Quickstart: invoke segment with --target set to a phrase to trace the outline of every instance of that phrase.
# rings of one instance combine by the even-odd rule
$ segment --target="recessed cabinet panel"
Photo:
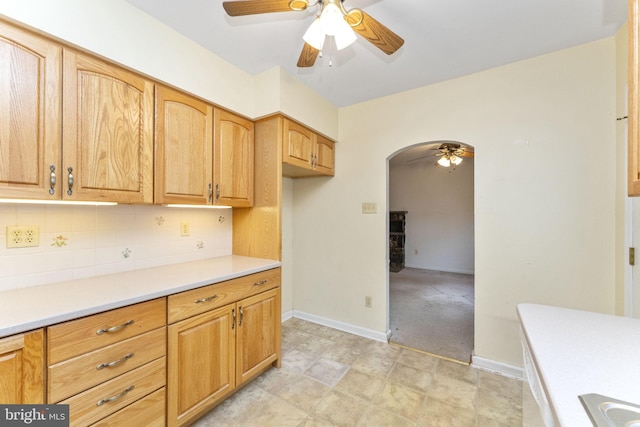
[[[59,185],[52,184],[50,167],[54,166],[54,173],[59,173],[60,151],[60,103],[61,77],[60,70],[62,54],[61,46],[39,37],[0,22],[0,193],[0,197],[19,198],[37,198],[41,199],[60,198]],[[53,194],[48,193],[51,188]]]
[[[280,287],[248,298],[238,303],[238,310],[239,322],[237,342],[237,384],[241,385],[258,375],[268,366],[279,358],[280,350]]]
[[[229,205],[236,207],[249,207],[253,205],[254,161],[254,126],[252,121],[223,110],[215,109],[215,133],[214,156],[215,160],[214,171],[215,193],[214,204]]]
[[[235,321],[233,317],[233,306],[230,305],[204,313],[169,326],[168,333],[168,348],[167,425],[172,426],[189,424],[235,388],[235,361],[234,357],[235,345]]]
[[[283,145],[283,162],[300,166],[306,168],[310,167],[312,152],[313,154],[314,134],[306,128],[288,120],[285,120],[284,138]]]
[[[161,86],[156,86],[156,129],[155,194],[154,203],[210,204],[212,200],[212,185],[213,109],[210,105],[172,89]]]
[[[64,61],[63,170],[61,174],[64,182],[63,198],[72,200],[115,201],[125,203],[152,203],[153,193],[153,84],[140,76],[95,58],[65,49]]]
[[[44,404],[44,336],[43,329],[0,339],[0,403],[7,404]]]
[[[330,175],[334,175],[334,143],[328,139],[318,135],[316,141],[315,169],[321,174]]]

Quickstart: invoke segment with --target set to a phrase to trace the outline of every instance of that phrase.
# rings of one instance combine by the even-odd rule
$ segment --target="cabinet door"
[[[629,0],[628,57],[628,167],[628,192],[629,196],[640,196],[640,9],[640,1],[636,0]]]
[[[315,141],[315,134],[308,129],[294,122],[284,119],[284,126],[283,155],[283,162],[289,164],[301,167],[307,169],[311,169],[311,162]]]
[[[316,144],[313,162],[314,168],[317,172],[326,175],[334,176],[334,143],[330,140],[317,134],[316,139]]]
[[[32,332],[0,339],[0,402],[4,404],[44,404],[44,335],[42,329]]]
[[[6,24],[0,22],[0,197],[17,198],[60,199],[60,185],[51,184],[51,167],[59,175],[60,153],[60,84],[61,47],[51,42]]]
[[[126,203],[151,203],[153,199],[153,84],[140,76],[105,62],[71,50],[65,50],[63,65],[63,100],[64,104],[63,125],[63,171],[59,174],[64,180],[63,198],[72,200],[112,201]]]
[[[174,90],[161,86],[156,86],[156,148],[155,171],[155,203],[212,204],[212,172],[213,162],[212,158],[213,142],[213,108],[204,102]]]
[[[235,340],[234,303],[190,318],[169,326],[168,332],[167,411],[167,425],[172,426],[188,424],[231,392],[235,387]]]
[[[272,363],[279,363],[281,351],[280,332],[281,325],[280,298],[280,287],[248,298],[237,303],[238,309],[237,352],[236,356],[237,374],[236,382],[238,386],[250,380],[261,373]]]
[[[223,110],[216,109],[214,127],[215,131],[214,156],[215,163],[214,170],[215,177],[214,182],[214,204],[226,205],[237,207],[251,207],[253,203],[254,159],[254,126],[253,122]]]

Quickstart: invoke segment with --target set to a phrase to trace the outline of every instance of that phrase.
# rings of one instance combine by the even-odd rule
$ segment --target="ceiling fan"
[[[236,1],[223,1],[223,7],[229,16],[238,16],[278,12],[301,11],[314,6],[320,6],[320,11],[316,19],[303,36],[304,45],[297,63],[297,67],[309,67],[313,66],[318,55],[321,51],[327,35],[333,36],[338,50],[342,49],[356,40],[356,33],[366,39],[388,55],[394,54],[403,44],[404,40],[385,26],[360,9],[346,10],[343,4],[344,0],[238,0]]]
[[[474,157],[474,152],[472,147],[466,146],[462,146],[461,144],[452,142],[443,142],[436,148],[429,149],[428,151],[436,150],[436,154],[427,154],[407,161],[406,164],[430,157],[439,157],[437,164],[444,167],[456,166],[463,162],[463,158],[468,157],[466,158]]]

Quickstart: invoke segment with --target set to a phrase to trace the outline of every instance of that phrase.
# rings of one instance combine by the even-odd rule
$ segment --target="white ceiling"
[[[237,17],[227,17],[222,7],[222,0],[127,0],[132,4],[148,13],[253,76],[278,65],[336,105],[341,107],[464,75],[592,41],[613,35],[627,19],[627,0],[344,0],[345,9],[360,8],[403,38],[406,42],[395,54],[388,56],[363,39],[339,52],[327,49],[312,68],[300,69],[295,66],[303,45],[302,36],[314,19],[316,8],[301,12],[289,12]]]

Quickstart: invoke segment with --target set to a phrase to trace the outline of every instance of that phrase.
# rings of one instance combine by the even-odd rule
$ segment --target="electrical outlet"
[[[370,296],[365,296],[365,307],[368,308],[372,308],[372,297]]]
[[[6,247],[10,248],[35,247],[39,246],[39,225],[19,225],[17,226],[6,226]]]
[[[190,226],[188,222],[181,222],[180,227],[180,233],[182,237],[189,236],[190,232]]]

